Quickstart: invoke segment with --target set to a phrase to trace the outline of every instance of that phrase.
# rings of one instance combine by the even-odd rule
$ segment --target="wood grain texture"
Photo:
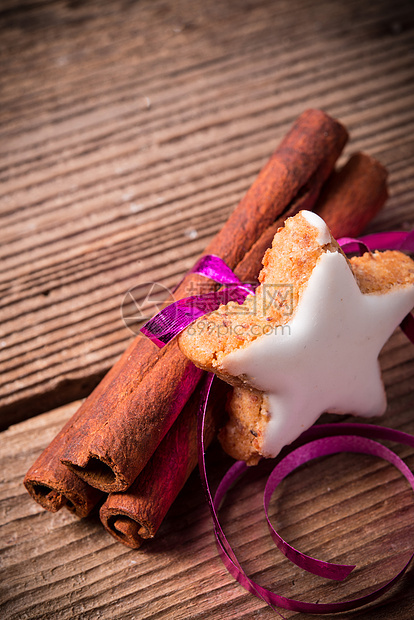
[[[193,473],[168,514],[155,539],[148,541],[138,550],[127,549],[105,532],[96,514],[81,521],[64,509],[54,514],[43,511],[24,490],[22,480],[26,469],[80,404],[75,402],[60,409],[40,415],[14,426],[0,434],[0,470],[2,474],[0,489],[0,616],[13,620],[37,618],[126,619],[209,619],[214,620],[248,618],[270,619],[277,616],[263,602],[243,590],[226,572],[219,559],[212,532],[212,525],[197,473]],[[304,466],[285,481],[272,499],[270,514],[281,535],[302,550],[324,560],[357,564],[354,574],[340,584],[309,575],[289,564],[273,546],[267,531],[261,504],[265,475],[270,469],[270,463],[251,469],[244,481],[232,490],[221,510],[222,524],[246,572],[261,584],[287,596],[312,601],[332,601],[363,594],[384,582],[400,569],[412,548],[414,532],[414,504],[411,490],[398,471],[388,464],[369,456],[341,454]],[[414,365],[412,346],[398,330],[385,347],[381,360],[389,402],[387,413],[378,423],[413,433],[412,388]],[[369,606],[358,612],[341,614],[341,618],[375,620],[410,620],[414,613],[413,572],[411,568],[404,578],[375,607]],[[207,453],[207,466],[212,488],[231,462],[216,442]],[[410,467],[414,468],[414,451],[408,447],[392,445]],[[312,618],[305,614],[283,611],[284,618]]]
[[[152,280],[174,287],[233,209],[296,116],[307,107],[321,107],[345,123],[352,134],[347,154],[362,148],[389,167],[391,192],[389,206],[376,220],[371,230],[410,226],[413,222],[414,105],[413,46],[414,10],[410,0],[333,2],[308,0],[219,3],[208,1],[81,2],[47,1],[25,4],[9,0],[0,9],[0,181],[1,269],[0,408],[2,427],[87,394],[124,350],[132,335],[119,316],[121,303],[129,288]]]
[[[307,107],[321,107],[346,124],[352,136],[344,157],[357,150],[366,150],[389,168],[391,197],[369,230],[410,229],[414,219],[414,111],[413,48],[414,10],[411,0],[377,1],[279,0],[221,2],[193,0],[35,1],[3,0],[0,9],[0,223],[1,227],[0,320],[0,416],[3,427],[87,394],[133,338],[120,317],[120,305],[128,288],[152,280],[173,286],[224,222],[292,122]],[[0,617],[15,620],[44,619],[195,620],[272,619],[277,615],[233,581],[218,558],[207,508],[196,472],[192,474],[154,539],[139,550],[128,550],[105,532],[96,514],[81,522],[65,509],[55,514],[45,512],[24,492],[22,476],[80,403],[74,402],[20,423],[0,434]],[[339,600],[360,594],[399,570],[413,545],[413,495],[397,471],[376,459],[341,455],[305,467],[288,479],[272,500],[271,516],[287,540],[322,559],[357,563],[356,574],[342,584],[328,584],[289,565],[271,545],[261,511],[262,470],[256,469],[230,495],[221,512],[224,528],[251,577],[281,593],[313,601]],[[413,433],[414,349],[397,330],[380,357],[390,405],[381,423]],[[339,616],[348,620],[410,620],[414,615],[413,569],[374,607]],[[213,488],[230,462],[215,443],[209,451],[207,465]],[[396,449],[413,469],[414,451],[397,445]],[[308,619],[306,615],[283,611],[285,618]]]

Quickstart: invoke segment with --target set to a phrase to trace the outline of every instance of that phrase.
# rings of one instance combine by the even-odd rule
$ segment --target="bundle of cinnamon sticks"
[[[203,373],[185,358],[174,341],[160,350],[148,339],[138,336],[79,409],[27,472],[24,483],[31,496],[46,509],[55,512],[64,506],[82,518],[100,503],[100,517],[106,529],[118,540],[131,547],[138,548],[143,540],[154,536],[169,508],[197,463],[196,421],[198,404],[198,385]],[[277,229],[287,218],[302,209],[314,210],[326,221],[335,237],[359,235],[387,200],[387,172],[380,163],[363,153],[355,153],[338,172],[334,167],[349,136],[343,125],[320,110],[306,110],[296,121],[224,226],[203,252],[220,256],[241,280],[251,281],[257,278],[264,252],[268,248]],[[226,386],[218,381],[209,403],[206,445],[214,438],[223,415]],[[193,273],[188,273],[175,292],[176,299],[185,297],[196,290],[215,290],[215,283]]]

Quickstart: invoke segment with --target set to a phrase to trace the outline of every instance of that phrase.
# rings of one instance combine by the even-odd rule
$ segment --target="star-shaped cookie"
[[[282,447],[292,442],[324,412],[351,413],[367,417],[380,415],[385,411],[386,401],[378,359],[379,352],[396,327],[414,305],[414,262],[406,255],[393,251],[369,253],[348,260],[321,219],[313,213],[302,211],[293,218],[289,218],[275,236],[272,247],[265,255],[258,290],[241,305],[230,303],[193,324],[179,338],[180,347],[196,365],[214,372],[236,387],[229,405],[230,421],[220,434],[223,447],[231,454],[252,464],[261,456],[277,456]]]

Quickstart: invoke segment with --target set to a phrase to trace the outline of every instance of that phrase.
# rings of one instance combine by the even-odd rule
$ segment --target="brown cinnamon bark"
[[[77,424],[79,417],[79,411],[69,420],[48,446],[40,455],[25,475],[24,484],[29,493],[42,507],[51,512],[56,512],[64,506],[80,517],[86,517],[103,495],[100,491],[89,486],[61,463],[58,455],[72,435],[72,430]],[[103,391],[105,384],[105,377],[98,390]],[[95,398],[99,391],[95,390]]]
[[[32,497],[48,510],[55,511],[65,506],[80,516],[86,516],[102,495],[79,478],[75,471],[101,489],[124,488],[130,484],[182,407],[198,378],[174,345],[161,350],[147,339],[137,338],[76,413],[28,471],[24,483]],[[295,197],[305,193],[309,199],[306,208],[311,208],[323,181],[331,170],[347,139],[347,132],[341,125],[317,109],[303,113],[260,174],[223,229],[206,248],[205,253],[215,253],[221,255],[231,267],[235,265],[268,225],[283,213],[286,218],[295,208]],[[189,287],[193,295],[197,286],[206,291],[206,278],[193,275],[183,281],[175,297],[187,296]],[[179,384],[181,392],[176,403],[169,405]],[[64,454],[74,471],[62,465],[61,460]],[[186,390],[181,389],[185,376],[189,377]],[[139,434],[140,441],[135,452],[133,446]],[[150,434],[146,435],[146,425],[152,428]]]
[[[388,173],[385,167],[377,160],[362,152],[358,152],[353,154],[342,168],[333,171],[322,188],[314,209],[327,223],[335,239],[344,236],[358,236],[384,205],[388,197],[387,179]],[[252,261],[255,265],[258,273],[261,267],[261,262],[266,249],[270,247],[278,228],[283,225],[285,217],[281,217],[263,233],[238,266],[238,276],[245,281],[252,268]],[[292,211],[297,212],[302,209],[309,209],[308,202],[308,194],[299,198],[295,207]]]
[[[125,545],[137,549],[144,540],[154,536],[173,502],[197,463],[197,447],[196,422],[198,403],[193,396],[160,445],[143,471],[125,493],[110,493],[100,510],[100,518],[108,532]],[[358,235],[384,204],[387,196],[386,170],[380,163],[366,155],[359,153],[353,156],[339,172],[332,175],[326,193],[324,189],[315,205],[315,209],[337,236]],[[252,251],[248,253],[236,269],[238,276],[248,280],[256,279],[261,266],[261,260],[265,251],[270,245],[279,224],[266,230]],[[224,394],[212,392],[206,416],[211,430],[211,415],[215,420],[219,419],[220,409],[224,410]],[[214,434],[209,431],[205,438],[205,446],[209,444]],[[216,390],[224,384],[217,378],[213,384]],[[305,202],[299,200],[300,208],[308,208]],[[261,252],[259,265],[257,261],[257,246]]]
[[[355,236],[359,235],[384,204],[388,197],[387,181],[388,173],[384,166],[378,161],[364,153],[358,152],[353,154],[343,168],[332,173],[323,188],[315,210],[328,224],[334,237],[338,238],[342,236]],[[347,209],[342,209],[345,204]]]
[[[71,442],[82,421],[83,406],[76,413],[65,425],[49,445],[40,455],[28,471],[24,479],[24,484],[31,497],[47,510],[54,512],[58,511],[64,506],[80,517],[85,517],[103,497],[103,493],[97,489],[90,486],[61,463],[61,457],[66,445]],[[135,364],[136,371],[144,373],[160,358],[160,351],[150,340],[144,340],[140,356],[132,342],[118,362],[122,366],[127,362]],[[105,376],[88,398],[89,407],[95,406],[98,399],[106,390],[117,375],[117,369],[115,365]]]
[[[85,401],[80,416],[81,424],[61,455],[63,463],[89,484],[107,492],[125,490],[136,478],[180,412],[200,377],[200,373],[180,352],[176,343],[172,342],[162,350],[157,361],[144,373],[137,372],[135,364],[125,358],[116,364],[116,376],[97,400]],[[302,114],[260,173],[223,228],[204,251],[221,257],[233,269],[269,225],[284,214],[298,195],[318,175],[319,184],[328,176],[347,139],[347,132],[343,126],[319,110],[308,110]],[[200,282],[201,276],[186,276],[175,297],[187,296],[190,288],[194,295],[194,285]],[[142,355],[143,339],[138,336],[131,350],[131,360]]]
[[[126,492],[111,493],[100,509],[100,517],[104,526],[117,540],[130,547],[137,548],[142,544],[143,540],[154,537],[170,507],[187,480],[197,463],[197,414],[199,403],[199,392],[197,388],[142,472]],[[226,395],[230,387],[217,379],[213,384],[205,420],[205,446],[209,444],[217,432],[224,410]]]
[[[87,516],[104,494],[87,484],[61,463],[60,457],[65,447],[72,439],[81,421],[82,406],[56,436],[49,445],[40,455],[28,471],[24,479],[24,485],[32,497],[47,510],[54,512],[58,511],[64,506],[81,518]],[[89,402],[91,406],[107,388],[116,375],[116,371],[113,367],[106,375],[89,397]],[[137,368],[144,373],[148,366],[148,356],[136,359]],[[158,354],[158,349],[148,340],[147,347],[148,351]],[[122,357],[127,359],[133,353],[130,346],[124,353]]]

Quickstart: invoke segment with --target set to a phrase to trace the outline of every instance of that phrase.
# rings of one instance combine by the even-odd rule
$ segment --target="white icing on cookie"
[[[317,228],[319,235],[317,239],[318,243],[322,246],[331,242],[331,235],[328,227],[323,219],[315,213],[307,210],[302,210],[300,213],[311,226]]]
[[[244,375],[248,384],[264,392],[270,416],[264,439],[263,452],[264,456],[276,456],[282,447],[290,443],[314,423],[322,412],[352,413],[367,417],[381,415],[387,406],[378,360],[378,355],[383,345],[404,317],[414,307],[414,285],[403,287],[382,294],[362,294],[343,255],[338,252],[328,252],[321,255],[302,294],[302,298],[290,323],[290,330],[275,330],[254,340],[244,348],[232,352],[223,359],[222,368],[233,376]]]

